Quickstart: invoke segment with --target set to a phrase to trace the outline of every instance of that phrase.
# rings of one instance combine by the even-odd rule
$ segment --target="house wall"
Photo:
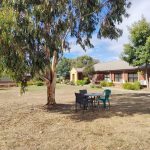
[[[74,67],[70,72],[70,81],[74,82],[75,83],[76,83],[78,79],[78,75],[76,69]]]
[[[74,67],[70,72],[70,81],[74,82],[76,85],[77,80],[83,80],[83,76],[84,77],[82,72],[77,72],[77,71]]]
[[[136,69],[134,70],[121,70],[111,71],[109,72],[110,80],[114,82],[116,84],[121,84],[127,82],[128,82],[128,74],[131,73],[138,73],[138,81],[141,82],[142,86],[143,85],[147,84],[144,82],[146,82],[145,79],[145,72],[143,71],[142,70],[143,74],[137,72],[139,71]],[[121,73],[122,80],[120,82],[116,82],[115,79],[115,74],[117,73]],[[108,70],[107,72],[102,72],[98,71],[100,72],[96,72],[97,77],[99,75],[101,75],[104,74],[102,75],[108,74]],[[102,80],[104,79],[99,79],[97,78],[97,83],[98,83]],[[150,68],[148,71],[149,77],[149,81],[150,79]]]

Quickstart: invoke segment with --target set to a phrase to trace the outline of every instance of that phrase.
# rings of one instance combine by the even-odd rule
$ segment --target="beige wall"
[[[78,74],[75,68],[73,68],[70,72],[70,81],[74,82],[75,84],[77,82],[78,78]]]

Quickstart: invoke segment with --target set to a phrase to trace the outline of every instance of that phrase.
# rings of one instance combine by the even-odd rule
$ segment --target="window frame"
[[[122,82],[122,73],[114,73],[114,81],[117,82]]]
[[[138,81],[138,74],[134,72],[130,73],[128,73],[128,82],[134,82]]]

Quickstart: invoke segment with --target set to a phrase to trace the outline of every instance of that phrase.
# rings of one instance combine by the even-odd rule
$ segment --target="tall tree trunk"
[[[148,73],[148,67],[147,62],[145,68],[146,80],[147,88],[149,88],[149,84]]]
[[[53,80],[52,78],[52,81],[47,84],[47,105],[52,105],[56,104],[55,98],[55,94],[56,82],[56,72],[52,74],[54,74]]]
[[[56,80],[56,72],[57,58],[57,52],[55,51],[54,50],[53,55],[52,66],[51,64],[50,68],[47,72],[47,77],[48,81],[47,82],[47,105],[52,105],[56,104],[55,97]]]

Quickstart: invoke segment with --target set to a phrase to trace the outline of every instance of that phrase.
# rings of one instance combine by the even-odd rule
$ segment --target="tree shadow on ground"
[[[102,104],[100,108],[95,107],[93,112],[92,109],[86,110],[84,111],[80,109],[78,112],[75,112],[75,109],[74,104],[58,104],[54,107],[49,109],[49,108],[44,107],[48,112],[53,113],[68,114],[70,118],[76,121],[91,121],[100,118],[110,118],[116,116],[120,117],[131,116],[137,114],[150,114],[150,94],[141,93],[139,94],[116,94],[112,95],[111,106],[110,110],[104,110],[102,106]]]

